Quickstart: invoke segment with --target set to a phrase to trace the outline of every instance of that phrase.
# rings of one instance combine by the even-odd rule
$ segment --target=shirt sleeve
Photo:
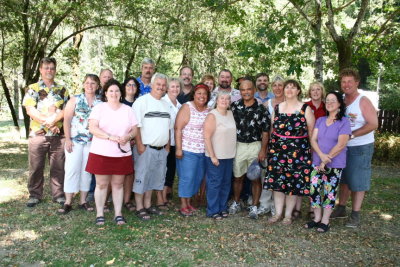
[[[342,121],[341,126],[339,130],[339,135],[351,135],[352,133],[349,119],[347,117],[343,117],[341,121]]]
[[[260,104],[259,105],[260,109],[259,107],[261,121],[262,125],[262,131],[265,132],[269,132],[270,130],[270,124],[269,113],[267,109],[266,109],[264,105]]]
[[[23,100],[22,105],[26,107],[36,107],[38,99],[38,92],[34,90],[31,86],[29,86],[26,92]]]
[[[137,99],[132,106],[132,108],[134,112],[137,123],[137,127],[142,127],[142,116],[141,103],[142,103],[141,99]]]
[[[317,129],[320,127],[321,122],[322,122],[324,117],[320,117],[322,118],[318,118],[315,124],[314,128]]]
[[[102,104],[97,104],[99,105],[94,106],[89,116],[89,120],[92,119],[99,121],[100,119],[100,111]]]

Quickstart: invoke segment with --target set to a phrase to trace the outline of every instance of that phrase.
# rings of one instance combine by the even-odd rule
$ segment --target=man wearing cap
[[[269,134],[270,124],[268,117],[268,110],[254,98],[255,90],[254,84],[249,78],[244,78],[239,87],[241,98],[231,104],[231,106],[237,129],[237,140],[236,155],[233,168],[234,175],[233,192],[233,201],[229,209],[229,214],[234,214],[241,210],[239,202],[240,194],[243,187],[243,181],[248,168],[252,162],[256,159],[261,162],[265,160]],[[249,217],[253,219],[258,219],[257,207],[262,189],[261,178],[252,181],[252,204],[249,210]]]
[[[162,99],[167,89],[167,76],[160,73],[155,73],[151,80],[151,89],[150,93],[138,98],[132,106],[138,120],[138,133],[135,138],[136,144],[134,148],[135,170],[135,179],[133,188],[137,209],[137,216],[144,221],[150,219],[150,214],[161,215],[161,211],[155,207],[151,207],[152,190],[162,191],[163,189],[165,180],[167,156],[169,151],[169,133],[173,126],[169,110],[168,103]]]

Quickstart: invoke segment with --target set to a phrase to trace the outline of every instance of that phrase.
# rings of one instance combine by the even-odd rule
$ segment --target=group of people
[[[233,76],[229,69],[221,70],[216,80],[211,74],[204,75],[199,84],[193,85],[194,70],[187,66],[181,68],[179,78],[170,78],[163,74],[155,72],[155,62],[148,58],[143,59],[139,78],[129,77],[121,84],[113,78],[112,70],[102,70],[99,77],[93,74],[86,75],[83,82],[83,92],[70,97],[67,89],[55,82],[56,62],[55,58],[42,58],[39,69],[42,79],[28,87],[22,104],[31,118],[29,142],[29,194],[28,207],[35,207],[43,197],[45,156],[49,156],[52,198],[63,206],[57,212],[64,214],[71,212],[74,194],[80,193],[79,209],[94,211],[87,201],[88,192],[94,190],[97,226],[105,223],[104,213],[109,209],[107,202],[111,195],[114,208],[114,220],[118,225],[127,223],[121,208],[133,211],[141,220],[149,220],[154,215],[161,215],[169,208],[175,175],[179,178],[178,193],[180,200],[179,214],[186,217],[194,215],[198,208],[191,202],[196,195],[205,193],[207,201],[206,215],[215,220],[221,220],[240,211],[244,207],[241,198],[248,187],[251,196],[247,214],[252,219],[271,211],[272,215],[267,222],[272,224],[279,222],[288,225],[301,215],[302,196],[307,196],[310,201],[310,214],[312,218],[304,227],[322,232],[329,231],[331,218],[346,217],[346,202],[352,196],[352,211],[345,226],[357,228],[360,224],[360,211],[365,193],[370,189],[371,165],[375,129],[378,125],[376,111],[371,102],[358,89],[360,78],[358,72],[352,69],[343,69],[339,75],[343,94],[336,92],[325,93],[323,85],[318,82],[311,83],[308,92],[309,102],[302,103],[302,86],[295,80],[275,76],[271,82],[272,92],[268,92],[270,80],[266,73],[258,73],[253,80],[250,76],[238,79],[238,90],[232,87]],[[265,169],[265,174],[249,180],[245,175],[255,162]],[[153,191],[156,191],[156,203],[152,203]],[[335,205],[339,185],[339,205]]]

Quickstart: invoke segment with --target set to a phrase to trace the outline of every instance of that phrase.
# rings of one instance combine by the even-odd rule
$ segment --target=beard
[[[223,82],[219,84],[219,87],[223,89],[227,89],[230,88],[231,84],[230,84],[227,82]]]
[[[257,87],[258,90],[263,91],[267,90],[267,85],[265,84],[259,84]]]

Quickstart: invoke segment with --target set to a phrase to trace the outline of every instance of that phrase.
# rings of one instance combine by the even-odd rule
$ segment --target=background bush
[[[373,159],[373,163],[377,165],[385,165],[387,164],[400,166],[399,161],[400,163],[400,134],[384,133],[379,133],[378,131],[375,135],[375,149]]]

